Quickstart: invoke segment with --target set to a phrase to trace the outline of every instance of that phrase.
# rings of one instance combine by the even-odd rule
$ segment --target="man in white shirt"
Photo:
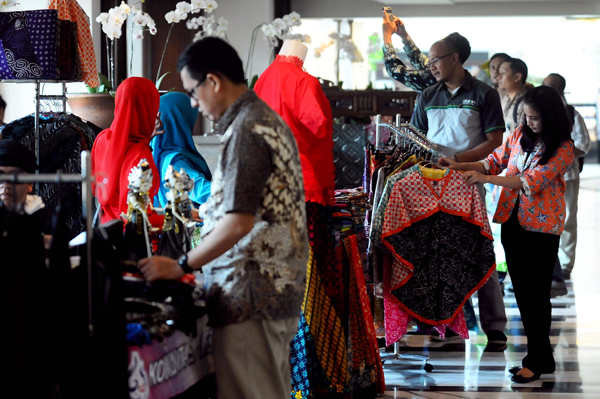
[[[558,255],[564,278],[569,280],[575,263],[575,253],[577,242],[577,206],[579,190],[579,183],[580,163],[583,162],[583,156],[590,150],[590,137],[583,118],[572,106],[567,104],[564,94],[566,83],[564,77],[556,73],[552,73],[545,78],[541,84],[555,88],[561,96],[567,108],[567,112],[573,123],[573,129],[571,134],[574,144],[574,161],[569,167],[564,175],[566,186],[565,194],[566,212],[564,231],[561,236]]]

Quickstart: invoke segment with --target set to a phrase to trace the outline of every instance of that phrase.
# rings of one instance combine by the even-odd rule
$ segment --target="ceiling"
[[[369,0],[291,0],[292,9],[297,12],[304,18],[346,18],[381,17],[381,6],[391,6],[394,14],[404,17],[499,16],[590,16],[595,17],[600,16],[600,0]]]

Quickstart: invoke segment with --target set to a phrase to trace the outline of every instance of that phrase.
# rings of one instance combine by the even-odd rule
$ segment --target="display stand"
[[[34,175],[26,174],[15,174],[11,175],[5,174],[0,175],[0,182],[23,183],[45,183],[68,184],[82,184],[82,198],[83,214],[86,220],[86,249],[88,297],[88,327],[90,339],[92,337],[94,328],[92,308],[92,222],[93,215],[92,204],[92,185],[91,162],[91,153],[88,151],[82,151],[81,156],[82,174],[64,174],[60,173],[52,174],[39,174]],[[36,149],[38,136],[36,134]]]
[[[40,138],[39,134],[40,128],[40,106],[42,101],[53,101],[62,103],[62,112],[66,112],[67,97],[66,96],[67,91],[66,86],[67,83],[75,83],[79,81],[71,80],[62,80],[42,79],[38,80],[32,79],[15,80],[9,79],[0,80],[0,83],[25,83],[29,84],[31,83],[35,84],[35,115],[34,122],[35,130],[34,137],[35,154],[37,161],[37,168],[36,173],[39,173],[40,161]],[[62,95],[43,95],[40,91],[40,84],[46,84],[45,83],[62,84]],[[39,184],[41,181],[36,183],[36,190],[39,194]]]
[[[396,140],[402,140],[406,143],[409,143],[418,152],[433,154],[438,148],[426,138],[421,135],[411,124],[401,124],[401,114],[396,114],[396,123],[385,124],[381,123],[381,114],[375,116],[376,126],[376,148],[379,149],[381,145],[380,141],[381,133],[381,127],[387,127],[391,129],[391,133],[394,135]],[[424,371],[429,372],[433,371],[433,366],[428,363],[429,357],[428,355],[409,354],[400,352],[399,344],[397,341],[394,345],[394,352],[381,354],[382,363],[385,363],[385,361],[399,359],[424,361]]]

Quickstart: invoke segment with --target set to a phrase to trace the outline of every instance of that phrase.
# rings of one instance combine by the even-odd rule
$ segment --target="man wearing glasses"
[[[306,281],[306,267],[308,260],[308,239],[302,170],[295,138],[282,119],[246,86],[241,60],[233,48],[220,38],[208,37],[191,44],[179,59],[178,67],[184,87],[190,96],[191,105],[216,124],[215,131],[223,135],[218,163],[211,186],[211,195],[199,210],[204,223],[201,243],[186,255],[177,260],[157,256],[141,260],[138,266],[148,280],[175,279],[195,270],[205,272],[208,287],[207,308],[213,331],[213,349],[218,398],[249,398],[276,399],[289,397],[291,392],[290,343],[296,333]]]
[[[443,155],[463,162],[478,161],[484,158],[502,143],[502,138],[505,125],[499,95],[495,90],[486,84],[473,78],[462,66],[471,54],[470,44],[467,39],[457,33],[453,33],[445,38],[433,44],[429,53],[429,60],[424,56],[410,58],[413,63],[420,61],[428,70],[428,74],[421,71],[412,80],[413,86],[421,87],[422,93],[414,111],[411,123],[437,145]],[[504,331],[507,320],[502,297],[502,292],[497,273],[493,273],[487,283],[478,291],[481,325],[488,338],[488,350],[502,350],[506,348],[506,337]],[[415,45],[406,34],[407,55],[421,53],[409,50]],[[429,76],[436,80],[431,86],[428,82]],[[479,190],[483,197],[485,190],[481,186]],[[390,24],[398,25],[395,21]]]

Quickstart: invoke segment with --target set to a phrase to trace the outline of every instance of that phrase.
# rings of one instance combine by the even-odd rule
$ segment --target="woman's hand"
[[[468,183],[466,184],[474,185],[478,183],[487,183],[489,175],[485,175],[475,171],[468,171],[463,174],[463,176],[464,180]]]
[[[451,159],[444,157],[440,157],[438,161],[439,165],[447,167],[450,169],[457,170],[458,162],[455,161]]]
[[[163,129],[163,123],[161,119],[160,118],[161,114],[162,113],[158,112],[155,123],[155,127],[151,137],[151,141],[155,136],[163,134],[166,131]]]

